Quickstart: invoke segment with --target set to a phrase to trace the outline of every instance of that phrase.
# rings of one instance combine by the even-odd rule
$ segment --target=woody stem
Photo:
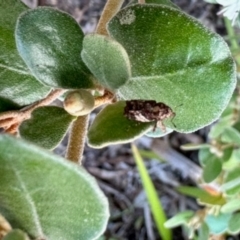
[[[87,129],[89,117],[90,116],[87,115],[83,116],[79,116],[75,122],[73,122],[70,132],[69,140],[67,150],[66,158],[77,163],[81,164],[82,157]],[[107,31],[106,26],[110,19],[118,12],[122,5],[124,1],[125,0],[108,0],[105,6],[97,27],[96,32],[96,33],[104,35],[108,35]],[[98,98],[98,103],[96,98],[95,107],[96,107],[102,104],[107,99],[103,98],[102,99]],[[110,100],[108,98],[108,100],[106,102]]]

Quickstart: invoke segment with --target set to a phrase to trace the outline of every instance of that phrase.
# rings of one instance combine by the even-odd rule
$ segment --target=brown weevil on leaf
[[[172,120],[175,116],[175,113],[170,107],[165,104],[161,102],[157,102],[154,100],[128,100],[130,101],[126,101],[126,105],[124,109],[124,114],[128,119],[133,120],[140,122],[155,122],[155,124],[153,130],[154,132],[157,126],[159,126],[164,133],[166,130],[165,125],[164,127],[163,120],[164,120],[168,118],[172,118]]]

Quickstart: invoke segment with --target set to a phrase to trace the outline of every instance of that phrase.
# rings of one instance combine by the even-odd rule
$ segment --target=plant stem
[[[119,11],[124,1],[125,0],[108,0],[103,10],[103,12],[100,18],[96,31],[96,33],[108,36],[107,27],[106,29],[107,24],[112,17]]]
[[[69,138],[68,142],[68,146],[66,156],[67,159],[74,162],[79,164],[80,166],[81,164],[81,162],[84,148],[85,142],[85,138],[87,130],[89,117],[89,113],[88,115],[78,117],[75,122],[73,122],[71,129]]]
[[[11,129],[12,126],[17,126],[23,121],[29,118],[30,118],[32,111],[39,107],[48,105],[52,102],[57,98],[63,94],[66,90],[64,89],[54,89],[56,90],[52,90],[45,98],[38,101],[20,110],[4,112],[0,114],[0,128],[5,128],[7,132],[8,127],[9,128]],[[13,132],[12,130],[9,132]]]
[[[84,148],[86,134],[88,125],[88,121],[89,117],[88,115],[84,116],[79,116],[75,122],[73,122],[70,132],[70,135],[67,150],[66,158],[70,160],[71,161],[81,164],[81,161]],[[105,6],[97,27],[96,32],[96,33],[106,35],[108,35],[106,27],[106,25],[111,18],[116,14],[121,7],[124,1],[125,0],[108,0]],[[97,102],[96,104],[98,107],[101,103]]]
[[[138,0],[138,3],[141,4],[145,4],[145,0]]]

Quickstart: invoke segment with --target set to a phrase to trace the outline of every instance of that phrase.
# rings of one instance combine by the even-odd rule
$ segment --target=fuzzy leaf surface
[[[85,63],[102,86],[113,91],[117,89],[121,86],[125,84],[131,75],[130,62],[127,54],[124,48],[117,42],[108,37],[97,34],[86,35],[83,41],[83,49],[81,53],[82,58]]]
[[[101,148],[113,144],[125,143],[130,142],[148,132],[150,128],[155,124],[151,123],[147,123],[139,122],[127,119],[124,115],[124,111],[125,103],[123,100],[118,102],[107,106],[96,116],[93,123],[90,127],[88,134],[88,144],[92,147],[97,148]]]
[[[15,109],[7,102],[12,100],[12,105],[17,104],[23,106],[31,103],[44,97],[49,91],[48,87],[44,86],[35,79],[28,69],[26,65],[19,55],[17,50],[14,36],[15,26],[17,21],[17,17],[24,11],[28,9],[20,0],[1,0],[0,3],[0,97],[1,101],[0,106],[0,112]]]
[[[35,77],[42,83],[55,88],[88,88],[92,87],[92,82],[90,79],[90,73],[82,61],[80,55],[82,49],[83,33],[76,21],[69,14],[47,7],[41,7],[27,11],[19,17],[17,24],[15,35],[18,50],[21,56]]]
[[[171,2],[171,0],[145,0],[146,3],[151,4],[151,3],[155,4],[159,4],[166,5],[170,7],[173,7],[179,9],[179,7]],[[138,3],[138,0],[134,0],[129,4],[134,4]]]
[[[22,231],[17,229],[15,229],[13,230],[6,235],[3,239],[4,240],[29,240],[28,236]]]
[[[108,204],[107,200],[99,188],[96,182],[83,168],[64,159],[50,153],[40,148],[18,139],[4,135],[0,135],[0,211],[5,218],[11,223],[12,227],[21,229],[27,233],[32,239],[71,240],[81,239],[88,240],[95,239],[101,235],[105,229],[109,217]]]
[[[108,29],[110,36],[117,40],[126,50],[130,59],[132,70],[132,76],[128,82],[118,90],[119,99],[126,100],[134,99],[153,100],[167,104],[176,114],[174,121],[176,127],[174,127],[170,120],[166,121],[167,126],[179,132],[192,132],[209,124],[218,119],[229,101],[236,85],[236,79],[235,66],[228,47],[222,38],[216,34],[211,32],[198,22],[189,16],[176,9],[162,5],[152,4],[136,4],[121,10],[108,24]]]
[[[71,123],[75,118],[69,114],[62,108],[54,106],[47,106],[38,108],[32,112],[32,115],[30,119],[23,122],[20,127],[19,130],[20,135],[22,138],[32,142],[44,148],[48,149],[52,149],[56,147],[63,138],[68,129],[68,128]]]

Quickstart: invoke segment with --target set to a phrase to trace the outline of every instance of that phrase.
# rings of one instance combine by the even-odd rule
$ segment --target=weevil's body
[[[156,123],[153,130],[154,131],[157,125],[164,131],[166,131],[165,127],[162,122],[165,119],[170,118],[174,118],[175,114],[170,107],[165,104],[161,102],[157,102],[153,100],[129,100],[131,101],[126,101],[126,105],[124,109],[124,114],[128,119],[137,121],[142,122],[156,122]]]

